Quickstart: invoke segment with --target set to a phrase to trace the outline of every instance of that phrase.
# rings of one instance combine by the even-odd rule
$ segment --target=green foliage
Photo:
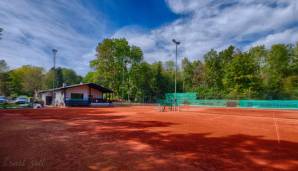
[[[7,89],[7,93],[5,93],[10,95],[8,96],[17,97],[19,95],[23,95],[22,88],[23,90],[22,83],[22,76],[18,73],[13,70],[8,72],[9,76],[9,82],[7,82],[7,86],[9,86],[9,89]]]
[[[204,55],[204,61],[197,60],[191,61],[186,58],[183,59],[181,69],[177,69],[177,92],[197,91],[199,97],[205,99],[219,99],[223,98],[234,99],[268,99],[297,98],[296,91],[296,81],[298,73],[298,43],[295,47],[280,44],[273,45],[271,49],[267,49],[263,46],[259,46],[253,47],[246,52],[242,52],[233,46],[230,46],[219,53],[212,49]],[[150,64],[142,61],[142,58],[135,58],[133,54],[140,54],[136,56],[141,57],[143,53],[140,49],[135,46],[129,46],[125,39],[105,39],[97,48],[97,59],[91,61],[91,65],[95,72],[88,73],[84,79],[84,81],[88,80],[102,84],[115,90],[118,97],[122,97],[122,92],[124,92],[124,98],[134,101],[153,101],[157,99],[163,98],[165,93],[174,92],[175,65],[174,61],[170,60],[163,63],[157,62]],[[133,47],[137,48],[136,52],[133,52]]]
[[[9,94],[9,88],[8,84],[9,80],[8,69],[9,69],[7,64],[4,60],[0,60],[0,95],[5,95],[5,96]]]
[[[59,67],[55,69],[55,89],[57,87],[61,87],[63,84],[64,80],[63,76],[62,71],[63,70]]]
[[[284,79],[283,86],[283,90],[287,97],[289,97],[289,99],[298,99],[298,75],[294,75],[296,76],[290,76]]]
[[[0,60],[0,95],[3,95],[12,97],[16,97],[20,95],[34,96],[34,93],[42,89],[47,89],[53,87],[53,82],[54,74],[55,72],[56,79],[55,83],[55,87],[62,86],[63,83],[72,84],[79,83],[82,79],[82,77],[76,74],[73,70],[65,68],[56,68],[55,70],[51,69],[46,73],[44,69],[41,67],[26,65],[20,67],[12,70],[9,70],[8,66],[4,60]]]
[[[291,48],[290,49],[289,56],[290,60],[289,58],[290,62],[290,68],[289,68],[291,73],[289,74],[293,75],[298,74],[298,42],[295,47]]]
[[[45,89],[49,89],[53,88],[53,86],[56,88],[57,87],[61,87],[63,84],[64,83],[68,85],[77,84],[81,82],[82,81],[82,77],[78,75],[77,75],[75,71],[71,69],[58,67],[59,68],[55,68],[55,70],[52,68],[45,74],[44,79],[44,83],[43,88]],[[54,86],[53,84],[53,80],[55,78]]]
[[[130,53],[130,47],[125,39],[106,39],[97,46],[96,50],[97,54],[96,55],[96,59],[90,62],[90,66],[95,70],[94,78],[95,76],[98,81],[96,81],[104,86],[112,88],[115,91],[116,95],[120,97],[123,89],[124,81],[124,76],[127,75],[127,69],[126,64],[131,62]]]
[[[241,53],[234,55],[234,56],[230,62],[230,63],[226,65],[225,69],[225,73],[223,81],[223,84],[228,98],[234,98],[239,99],[248,98],[250,99],[258,97],[261,85],[260,83],[260,79],[258,66],[254,58],[247,53]]]
[[[202,84],[204,84],[204,65],[199,61],[200,60],[191,62],[186,58],[185,57],[182,61],[182,71],[183,87],[183,91],[187,90],[190,91],[194,90],[194,89]]]
[[[167,91],[172,92],[170,91],[174,89],[168,90],[169,87],[167,86],[172,85],[174,85],[168,82],[169,78],[170,77],[172,77],[171,75],[169,76],[169,73],[166,74],[164,70],[163,66],[161,62],[157,62],[157,63],[152,64],[153,78],[152,86],[154,94],[154,99],[162,98]]]
[[[224,75],[223,71],[224,65],[222,65],[222,60],[221,58],[216,51],[212,49],[212,50],[206,53],[204,57],[205,63],[205,68],[204,73],[205,71],[204,77],[205,77],[204,79],[208,88],[213,87],[217,89],[219,89],[223,87],[222,83],[223,73]]]
[[[96,71],[91,75],[93,76],[88,75],[89,78],[84,80],[91,79],[100,84],[104,86],[112,88],[115,92],[116,96],[124,98],[124,96],[128,97],[130,95],[126,92],[130,92],[130,87],[132,87],[130,79],[129,81],[130,76],[134,77],[135,72],[131,72],[131,68],[136,66],[140,64],[143,59],[143,54],[140,48],[135,46],[130,46],[127,41],[128,40],[122,39],[106,39],[96,47],[96,53],[97,51],[96,59],[90,62],[90,66]]]
[[[265,75],[264,82],[265,89],[267,90],[266,94],[267,98],[272,99],[280,99],[284,97],[285,95],[282,91],[283,81],[289,74],[289,51],[288,46],[280,44],[276,44],[278,45],[273,45],[267,57],[266,66],[264,70]]]
[[[31,65],[25,65],[10,72],[13,86],[12,84],[13,91],[17,93],[17,94],[21,94],[21,93],[25,95],[32,96],[35,92],[36,91],[40,90],[42,87],[43,72],[44,72],[43,68],[39,67],[29,66]]]
[[[130,99],[133,101],[144,102],[146,101],[147,102],[152,100],[152,97],[154,92],[152,84],[154,80],[153,79],[153,72],[150,67],[150,64],[149,64],[145,62],[141,62],[141,63],[137,65],[133,65],[130,71],[129,83],[128,94],[130,95]]]
[[[235,53],[235,47],[233,46],[229,46],[228,48],[220,52],[219,53],[218,55],[221,60],[222,67],[224,67],[232,61],[234,53]]]
[[[181,68],[177,68],[177,92],[196,92],[200,99],[298,99],[298,43],[295,45],[291,45],[277,44],[268,49],[263,46],[258,46],[250,48],[247,52],[242,52],[233,46],[231,46],[219,52],[212,49],[204,55],[203,62],[197,59],[191,60],[185,57],[182,61]],[[41,67],[27,66],[23,66],[16,69],[10,70],[4,60],[0,60],[0,94],[8,96],[27,95],[31,96],[36,90],[52,88],[55,75],[55,87],[62,86],[63,83],[72,84],[76,84],[80,82],[93,82],[112,89],[116,98],[137,102],[155,102],[159,99],[164,98],[165,94],[174,92],[175,76],[175,62],[171,60],[164,62],[157,61],[151,64],[144,61],[142,49],[134,45],[130,45],[126,39],[104,39],[96,48],[96,58],[89,62],[92,70],[83,78],[70,69],[62,68],[50,69],[47,73]]]
[[[96,80],[96,72],[88,72],[82,80],[84,83],[89,83],[93,82],[94,83],[98,83],[98,80]]]
[[[66,83],[68,85],[77,84],[81,82],[83,78],[79,75],[77,75],[75,71],[71,69],[66,68],[62,68],[62,73],[63,83]]]

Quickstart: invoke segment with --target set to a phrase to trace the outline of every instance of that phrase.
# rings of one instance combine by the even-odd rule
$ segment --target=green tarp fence
[[[216,100],[218,99],[212,100],[198,100],[197,97],[196,93],[177,93],[175,96],[175,93],[167,93],[164,100],[159,100],[160,105],[163,106],[180,106],[184,105],[203,106],[208,106],[221,107],[232,106],[234,107],[238,105],[239,103],[238,101],[232,100]]]
[[[240,107],[249,108],[275,108],[292,109],[298,109],[298,100],[241,100],[239,101],[239,105]]]
[[[172,105],[180,106],[181,105],[190,104],[194,102],[197,98],[197,97],[196,93],[168,93],[164,96],[166,97],[164,101],[165,103],[169,102],[168,103],[172,102]]]
[[[185,105],[196,106],[200,106],[221,107],[236,107],[247,108],[274,109],[272,108],[281,109],[298,109],[298,100],[223,100],[219,99],[205,100],[197,99],[197,97],[196,93],[177,93],[175,96],[175,93],[167,93],[165,96],[166,98],[157,102],[162,106],[181,106]]]
[[[196,106],[204,106],[221,107],[234,107],[238,106],[239,102],[235,100],[196,100],[192,102],[191,105]]]

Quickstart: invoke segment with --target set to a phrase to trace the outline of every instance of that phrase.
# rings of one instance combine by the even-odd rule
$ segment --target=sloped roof
[[[93,88],[103,92],[106,93],[112,93],[113,91],[111,89],[103,87],[103,86],[93,83],[79,83],[81,84],[77,84],[66,86],[53,89],[43,90],[39,91],[38,93],[48,92],[50,91],[54,91],[66,89],[75,87],[84,86],[86,85]]]

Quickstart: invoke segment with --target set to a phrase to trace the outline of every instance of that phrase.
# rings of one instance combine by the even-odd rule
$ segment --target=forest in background
[[[264,46],[259,46],[253,47],[246,51],[242,51],[232,45],[223,50],[218,52],[212,49],[203,56],[203,60],[196,59],[191,61],[186,57],[182,58],[181,64],[178,68],[177,73],[177,92],[197,92],[199,99],[298,99],[298,43],[295,45],[276,44],[267,50]],[[93,82],[112,89],[116,98],[123,98],[135,102],[153,102],[164,97],[165,93],[174,92],[174,84],[175,64],[173,60],[163,62],[159,61],[153,63],[149,63],[144,60],[142,49],[134,45],[130,45],[126,39],[105,39],[96,47],[96,58],[90,62],[91,71],[87,73],[84,77],[80,76],[71,69],[58,67],[54,70],[53,68],[48,71],[41,67],[27,65],[11,70],[4,60],[0,60],[0,94],[7,96],[14,97],[20,95],[26,95],[31,96],[38,90],[53,88],[53,84],[54,72],[56,76],[55,87],[60,87],[63,83],[72,84],[76,84],[82,82]]]
[[[53,89],[53,85],[54,73],[55,75],[55,87],[61,87],[64,82],[69,85],[74,84],[80,83],[82,79],[82,76],[77,75],[75,71],[71,69],[58,67],[54,69],[53,68],[48,71],[41,67],[33,66],[29,65],[25,65],[15,69],[10,70],[5,61],[0,59],[0,94],[5,96],[14,98],[21,95],[25,95],[33,97],[35,92],[42,90],[49,89]]]

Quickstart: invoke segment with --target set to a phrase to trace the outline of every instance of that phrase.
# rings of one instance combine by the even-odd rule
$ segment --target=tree
[[[270,99],[277,99],[284,98],[284,95],[282,90],[284,77],[285,79],[289,73],[289,51],[288,46],[280,44],[276,44],[278,45],[273,45],[271,49],[268,54],[265,72],[266,76],[265,83],[264,82],[267,91],[266,96]]]
[[[120,45],[116,46],[116,43],[114,40],[110,39],[105,39],[104,41],[97,46],[96,50],[97,54],[96,55],[96,59],[90,62],[91,67],[95,70],[96,74],[95,75],[97,80],[99,80],[99,83],[103,85],[104,86],[112,88],[115,91],[116,95],[120,96],[121,92],[120,88],[122,79],[121,78],[124,65],[124,57],[122,57],[126,55],[126,52],[122,52],[124,51],[125,48],[121,48]],[[117,43],[123,45],[123,43],[117,42]],[[127,44],[126,48],[127,47],[128,47],[128,42]]]
[[[98,83],[98,80],[96,79],[97,75],[96,77],[96,72],[91,71],[93,72],[88,72],[85,76],[82,81],[85,83],[91,83],[89,82]]]
[[[154,98],[156,99],[163,98],[165,93],[167,89],[167,83],[165,82],[166,80],[163,75],[163,71],[162,62],[159,61],[159,62],[152,64],[153,77],[153,81],[152,86],[154,92]]]
[[[226,70],[223,82],[225,89],[227,92],[228,98],[234,98],[238,99],[247,98],[255,98],[259,97],[260,85],[261,85],[260,80],[257,63],[256,62],[252,56],[251,56],[247,53],[239,53],[234,56],[231,62],[227,65],[225,70]]]
[[[175,62],[172,60],[168,60],[170,61],[166,61],[164,64],[165,71],[169,72],[170,73],[174,76],[175,70],[176,69],[175,66]]]
[[[82,81],[82,77],[78,75],[77,75],[75,71],[71,69],[58,67],[59,68],[55,68],[55,71],[52,67],[45,75],[44,80],[44,86],[42,86],[46,89],[50,89],[53,88],[53,80],[55,75],[55,79],[54,86],[57,87],[61,87],[63,84],[64,83],[67,85],[77,84],[81,82]]]
[[[9,96],[16,97],[19,95],[23,95],[22,89],[23,91],[22,82],[22,76],[18,73],[13,70],[11,71],[9,71],[9,85],[10,91]]]
[[[5,60],[0,60],[0,95],[4,95],[5,96],[9,95],[9,77],[8,70],[9,68]]]
[[[253,47],[246,52],[242,52],[234,46],[230,46],[219,53],[212,49],[204,55],[204,61],[196,60],[190,61],[186,58],[182,59],[182,67],[177,69],[177,92],[184,91],[197,91],[200,98],[232,98],[243,99],[248,98],[261,99],[265,98],[274,99],[291,98],[293,99],[297,97],[296,93],[298,69],[298,45],[292,46],[278,44],[273,45],[271,49],[266,49],[265,46],[259,46]],[[133,45],[130,46],[125,39],[106,39],[97,46],[97,58],[89,63],[93,70],[85,76],[84,81],[95,82],[111,88],[115,91],[117,97],[123,97],[135,101],[153,101],[164,97],[165,93],[170,92],[174,92],[174,82],[175,64],[173,61],[157,62],[150,64],[143,61],[143,54],[141,49]]]
[[[28,65],[25,65],[21,67],[11,71],[10,73],[11,81],[11,85],[14,93],[18,95],[24,94],[23,95],[33,96],[35,92],[41,89],[42,88],[43,72],[44,72],[43,68],[39,67],[32,66]]]
[[[183,91],[193,91],[194,89],[202,84],[203,84],[204,76],[204,67],[202,63],[199,60],[197,61],[190,62],[187,57],[182,60],[182,68],[183,86]]]
[[[250,48],[248,52],[251,57],[256,61],[260,69],[262,69],[265,67],[267,60],[266,62],[267,58],[266,60],[268,54],[267,49],[266,51],[265,46],[261,45],[263,46],[258,46]]]
[[[298,99],[298,44],[297,42],[295,46],[289,45],[288,47],[287,45],[288,57],[288,61],[287,72],[284,77],[282,81],[282,90],[284,98],[294,99]]]
[[[287,98],[288,97],[290,99],[298,99],[298,76],[296,75],[292,75],[294,76],[289,76],[284,79],[283,84],[283,90]]]
[[[203,63],[199,60],[195,61],[194,60],[192,64],[193,68],[193,74],[192,85],[192,89],[190,90],[194,90],[197,87],[205,84],[205,79],[204,81],[205,75],[205,67]]]
[[[131,63],[140,63],[143,59],[143,53],[141,49],[141,48],[138,47],[134,45],[133,44],[130,48],[129,56]]]
[[[219,87],[216,87],[222,89],[223,87],[223,82],[222,77],[223,79],[226,73],[228,68],[227,67],[231,62],[233,59],[235,52],[236,54],[235,48],[234,46],[230,46],[226,49],[225,49],[218,54],[220,61],[222,71],[219,72],[221,72],[220,77],[221,77],[221,81]]]
[[[291,48],[290,49],[290,57],[289,61],[290,59],[290,65],[289,63],[290,67],[289,65],[290,71],[291,73],[289,74],[294,75],[298,75],[298,42],[297,42],[295,47]]]
[[[211,49],[212,50],[208,52],[204,55],[205,69],[205,81],[208,87],[213,87],[217,89],[220,89],[224,86],[222,85],[223,71],[224,65],[222,65],[222,60],[221,58],[215,50]]]
[[[141,63],[137,65],[133,65],[130,72],[130,76],[131,86],[129,91],[130,97],[132,101],[145,102],[150,102],[152,99],[153,94],[154,94],[152,85],[153,79],[153,73],[149,64],[145,62],[141,62]]]
[[[55,69],[55,87],[62,87],[64,82],[64,77],[63,76],[62,69],[63,68],[59,67]]]
[[[224,67],[232,61],[233,57],[233,56],[236,52],[235,51],[235,47],[233,46],[229,46],[228,48],[220,52],[219,51],[219,55],[218,53],[220,60],[221,58],[221,63],[222,67]]]
[[[67,84],[68,85],[77,84],[81,82],[82,81],[82,77],[76,74],[76,72],[74,70],[66,68],[62,68],[62,73],[63,83]]]
[[[58,88],[56,87],[61,87],[63,84],[63,79],[62,68],[58,67],[59,68],[51,68],[46,74],[44,80],[44,86],[42,86],[46,89],[52,89],[53,87]],[[55,82],[54,80],[55,78]]]
[[[93,76],[98,82],[104,86],[112,88],[118,97],[122,97],[123,92],[125,96],[129,95],[127,93],[130,85],[129,82],[129,66],[136,65],[141,62],[143,58],[143,54],[140,48],[135,46],[130,46],[126,39],[106,39],[97,46],[96,50],[97,54],[96,55],[96,59],[90,62],[90,66],[95,70],[95,74]]]

